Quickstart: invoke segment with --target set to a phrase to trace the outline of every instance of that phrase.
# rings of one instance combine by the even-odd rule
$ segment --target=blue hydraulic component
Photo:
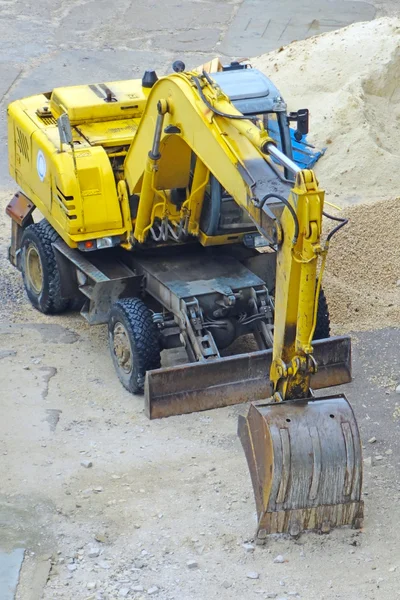
[[[293,161],[302,169],[311,169],[320,158],[324,155],[326,148],[317,151],[311,144],[307,143],[307,136],[303,136],[302,140],[299,142],[294,138],[295,129],[290,128],[290,134],[293,152]],[[277,143],[279,149],[282,150],[278,125],[277,121],[270,119],[268,121],[268,133]]]

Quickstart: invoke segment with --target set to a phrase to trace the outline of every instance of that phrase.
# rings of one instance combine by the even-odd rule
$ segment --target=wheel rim
[[[39,253],[37,249],[34,245],[29,245],[26,251],[26,257],[25,261],[26,269],[26,274],[30,288],[38,295],[40,294],[43,288],[43,270],[41,261]]]
[[[128,333],[123,323],[117,322],[114,327],[113,332],[113,351],[118,366],[123,372],[127,374],[131,373],[133,365],[132,356],[132,352]]]

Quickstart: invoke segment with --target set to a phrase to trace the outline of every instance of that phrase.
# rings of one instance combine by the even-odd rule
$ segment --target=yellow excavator
[[[244,60],[223,66],[218,59],[189,72],[180,60],[173,64],[175,73],[159,78],[154,71],[146,71],[142,79],[66,87],[13,102],[8,106],[9,169],[20,189],[6,208],[13,225],[8,259],[21,271],[26,291],[33,306],[44,313],[57,313],[77,306],[90,324],[108,323],[111,356],[121,383],[132,393],[144,392],[146,413],[152,419],[246,402],[251,404],[246,417],[239,417],[239,434],[250,469],[258,514],[257,537],[261,540],[271,533],[287,532],[294,536],[307,529],[325,532],[338,525],[360,526],[363,518],[361,444],[354,414],[344,394],[315,397],[314,390],[348,382],[351,378],[350,337],[329,338],[329,315],[321,284],[330,239],[346,222],[324,211],[324,195],[312,170],[300,169],[293,160],[289,123],[296,123],[295,139],[300,140],[308,130],[308,111],[289,112],[275,84]],[[255,345],[250,351],[234,354],[233,343],[243,336]],[[161,358],[185,352],[185,363],[161,367]],[[327,236],[322,233],[323,216],[335,222]],[[36,208],[44,219],[32,218]]]

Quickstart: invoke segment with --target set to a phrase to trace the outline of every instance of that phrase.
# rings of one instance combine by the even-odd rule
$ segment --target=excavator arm
[[[241,114],[208,73],[193,72],[170,75],[158,81],[150,93],[144,114],[125,161],[125,184],[128,195],[138,195],[139,201],[130,244],[144,244],[148,237],[179,240],[181,236],[197,236],[202,244],[207,242],[200,226],[200,216],[208,178],[211,173],[250,217],[260,232],[277,250],[274,329],[272,357],[264,360],[265,370],[270,363],[269,384],[265,386],[265,400],[252,402],[247,416],[239,418],[239,433],[251,473],[258,514],[257,537],[264,538],[268,533],[287,532],[296,535],[306,528],[326,531],[337,525],[360,526],[364,506],[361,500],[361,449],[358,427],[352,410],[344,395],[315,398],[310,386],[318,371],[312,343],[316,323],[318,295],[330,237],[322,244],[322,227],[324,196],[312,171],[300,169],[278,149],[259,119]],[[335,360],[338,346],[336,340],[323,340],[328,358],[323,353],[318,362],[325,368],[319,387],[325,387],[333,382],[328,375],[330,357],[335,364],[334,383],[348,382],[348,367]],[[173,188],[186,188],[186,196],[178,211],[170,193]],[[200,364],[194,367],[192,379],[201,378]],[[229,394],[230,388],[218,387],[218,393]],[[294,182],[284,177],[287,170],[293,175]]]
[[[309,395],[311,375],[316,371],[316,364],[313,358],[312,340],[316,324],[316,316],[321,276],[318,280],[318,264],[320,257],[324,266],[327,249],[321,246],[323,204],[324,198],[323,192],[319,190],[314,173],[308,170],[297,172],[295,184],[289,198],[291,210],[285,210],[281,216],[282,239],[277,256],[273,359],[270,373],[275,399],[279,401],[296,398],[307,398]]]

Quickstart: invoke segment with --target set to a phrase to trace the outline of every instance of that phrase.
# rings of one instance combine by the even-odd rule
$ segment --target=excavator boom
[[[173,187],[182,188],[189,184],[189,166],[193,153],[195,160],[191,192],[180,210],[180,221],[184,222],[186,217],[190,214],[186,233],[198,235],[203,243],[208,243],[200,229],[200,210],[205,190],[210,174],[214,175],[222,186],[247,213],[265,237],[271,238],[271,218],[258,207],[263,198],[273,190],[277,194],[288,196],[292,184],[278,173],[267,149],[275,150],[275,143],[265,129],[261,129],[237,110],[218,86],[213,87],[198,74],[177,73],[159,80],[150,93],[143,116],[124,163],[125,180],[131,193],[140,193],[140,201],[132,238],[143,244],[149,234],[156,215],[165,218],[171,210],[168,199],[161,191]],[[279,215],[283,208],[282,203],[274,196],[266,201]],[[178,155],[180,160],[173,160]]]

